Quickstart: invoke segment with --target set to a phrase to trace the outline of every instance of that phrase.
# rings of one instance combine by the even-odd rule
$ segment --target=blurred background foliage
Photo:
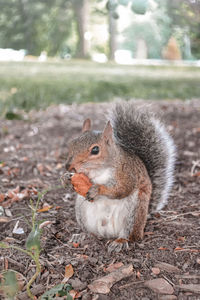
[[[112,59],[117,48],[130,50],[135,58],[137,50],[137,43],[139,39],[144,39],[147,49],[147,58],[163,58],[162,50],[172,35],[175,38],[181,50],[181,54],[184,59],[200,59],[200,1],[196,0],[47,0],[43,1],[39,0],[0,0],[0,48],[26,49],[28,55],[39,55],[42,51],[46,51],[49,56],[63,56],[68,53],[73,57],[87,58],[91,56],[93,52],[97,51],[105,54]],[[124,18],[129,20],[124,29],[123,18]]]

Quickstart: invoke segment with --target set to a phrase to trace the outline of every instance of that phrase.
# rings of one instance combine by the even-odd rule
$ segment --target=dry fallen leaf
[[[127,265],[129,266],[124,266],[115,271],[112,272],[105,276],[94,281],[90,284],[88,286],[91,291],[95,293],[106,294],[107,294],[110,292],[110,288],[117,282],[123,279],[124,278],[128,277],[133,274],[133,266],[131,265]]]
[[[177,238],[178,241],[185,242],[185,237],[183,236],[181,236]]]
[[[173,250],[176,251],[184,250],[185,249],[181,247],[177,247]]]
[[[39,225],[39,229],[41,229],[53,223],[52,221],[45,221]]]
[[[70,290],[69,293],[72,298],[73,299],[74,299],[78,298],[79,294],[78,292],[74,290]]]
[[[158,250],[163,250],[164,251],[169,250],[165,247],[159,247]]]
[[[0,219],[0,223],[6,223],[10,221],[11,220],[7,217],[1,216]]]
[[[4,194],[0,194],[0,202],[3,202],[5,198],[5,195]]]
[[[139,270],[136,272],[136,276],[139,280],[141,278],[141,274]]]
[[[77,243],[73,242],[72,244],[74,248],[78,248],[80,244],[81,243]]]
[[[107,267],[103,269],[105,270],[103,271],[108,272],[112,272],[118,269],[124,265],[122,262],[117,262],[119,263],[111,264]]]
[[[77,259],[81,259],[86,260],[89,258],[88,255],[82,254],[76,254]]]
[[[53,209],[53,206],[45,205],[46,206],[42,206],[44,207],[40,209],[39,208],[37,212],[46,212],[50,210],[52,207]]]
[[[66,283],[69,279],[70,278],[73,276],[74,272],[73,268],[71,264],[68,264],[65,268],[65,275],[63,281],[62,279],[62,283]]]

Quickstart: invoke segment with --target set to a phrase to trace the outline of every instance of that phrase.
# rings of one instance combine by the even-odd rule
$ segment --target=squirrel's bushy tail
[[[162,209],[166,203],[173,183],[173,178],[175,159],[175,146],[173,140],[168,133],[163,125],[144,107],[137,107],[131,102],[120,102],[116,104],[111,113],[111,121],[116,141],[127,153],[138,155],[145,165],[152,182],[152,187],[153,187],[150,205],[150,210],[153,211]]]

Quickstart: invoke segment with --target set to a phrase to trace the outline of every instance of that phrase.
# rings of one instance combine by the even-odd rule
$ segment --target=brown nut
[[[87,176],[83,173],[75,173],[71,178],[71,182],[73,186],[75,191],[81,195],[85,197],[86,197],[86,195],[92,185],[92,184]]]

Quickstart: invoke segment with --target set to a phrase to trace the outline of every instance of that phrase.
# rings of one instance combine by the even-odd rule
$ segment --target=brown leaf
[[[11,191],[16,194],[20,192],[20,187],[18,185],[16,188]]]
[[[164,251],[169,250],[165,247],[159,247],[158,250],[163,250]]]
[[[103,271],[108,272],[112,272],[118,269],[124,265],[122,262],[117,262],[119,263],[111,264],[107,267],[103,269],[105,270]]]
[[[7,192],[8,198],[13,199],[15,197],[15,193],[12,191],[10,190]]]
[[[73,268],[71,264],[68,264],[65,268],[65,275],[63,281],[62,279],[62,283],[66,283],[69,279],[70,278],[73,276],[74,272]]]
[[[74,299],[78,298],[77,295],[78,297],[78,292],[74,290],[70,290],[69,292],[70,296]]]
[[[88,255],[82,254],[76,254],[77,259],[81,259],[86,260],[89,258]]]
[[[2,216],[0,218],[0,223],[6,223],[10,221],[10,219],[6,217]]]
[[[112,272],[105,276],[94,281],[90,284],[88,286],[91,291],[95,293],[106,294],[110,292],[110,288],[117,282],[123,279],[124,278],[128,277],[133,274],[133,267],[132,265],[128,265],[120,268],[113,272]]]
[[[183,236],[179,237],[178,236],[177,240],[183,242],[185,242],[185,237],[181,237]]]
[[[5,197],[5,195],[4,194],[0,194],[0,203],[4,201]]]
[[[139,280],[141,278],[141,274],[139,270],[136,272],[136,276]]]
[[[47,212],[48,211],[52,208],[54,207],[52,206],[47,205],[43,206],[43,208],[37,210],[37,212]]]
[[[77,243],[73,242],[72,244],[74,248],[78,248],[80,244],[81,243]]]
[[[176,251],[180,251],[185,249],[181,247],[177,247],[173,250]]]
[[[43,228],[53,223],[52,221],[45,221],[39,225],[39,229]]]

